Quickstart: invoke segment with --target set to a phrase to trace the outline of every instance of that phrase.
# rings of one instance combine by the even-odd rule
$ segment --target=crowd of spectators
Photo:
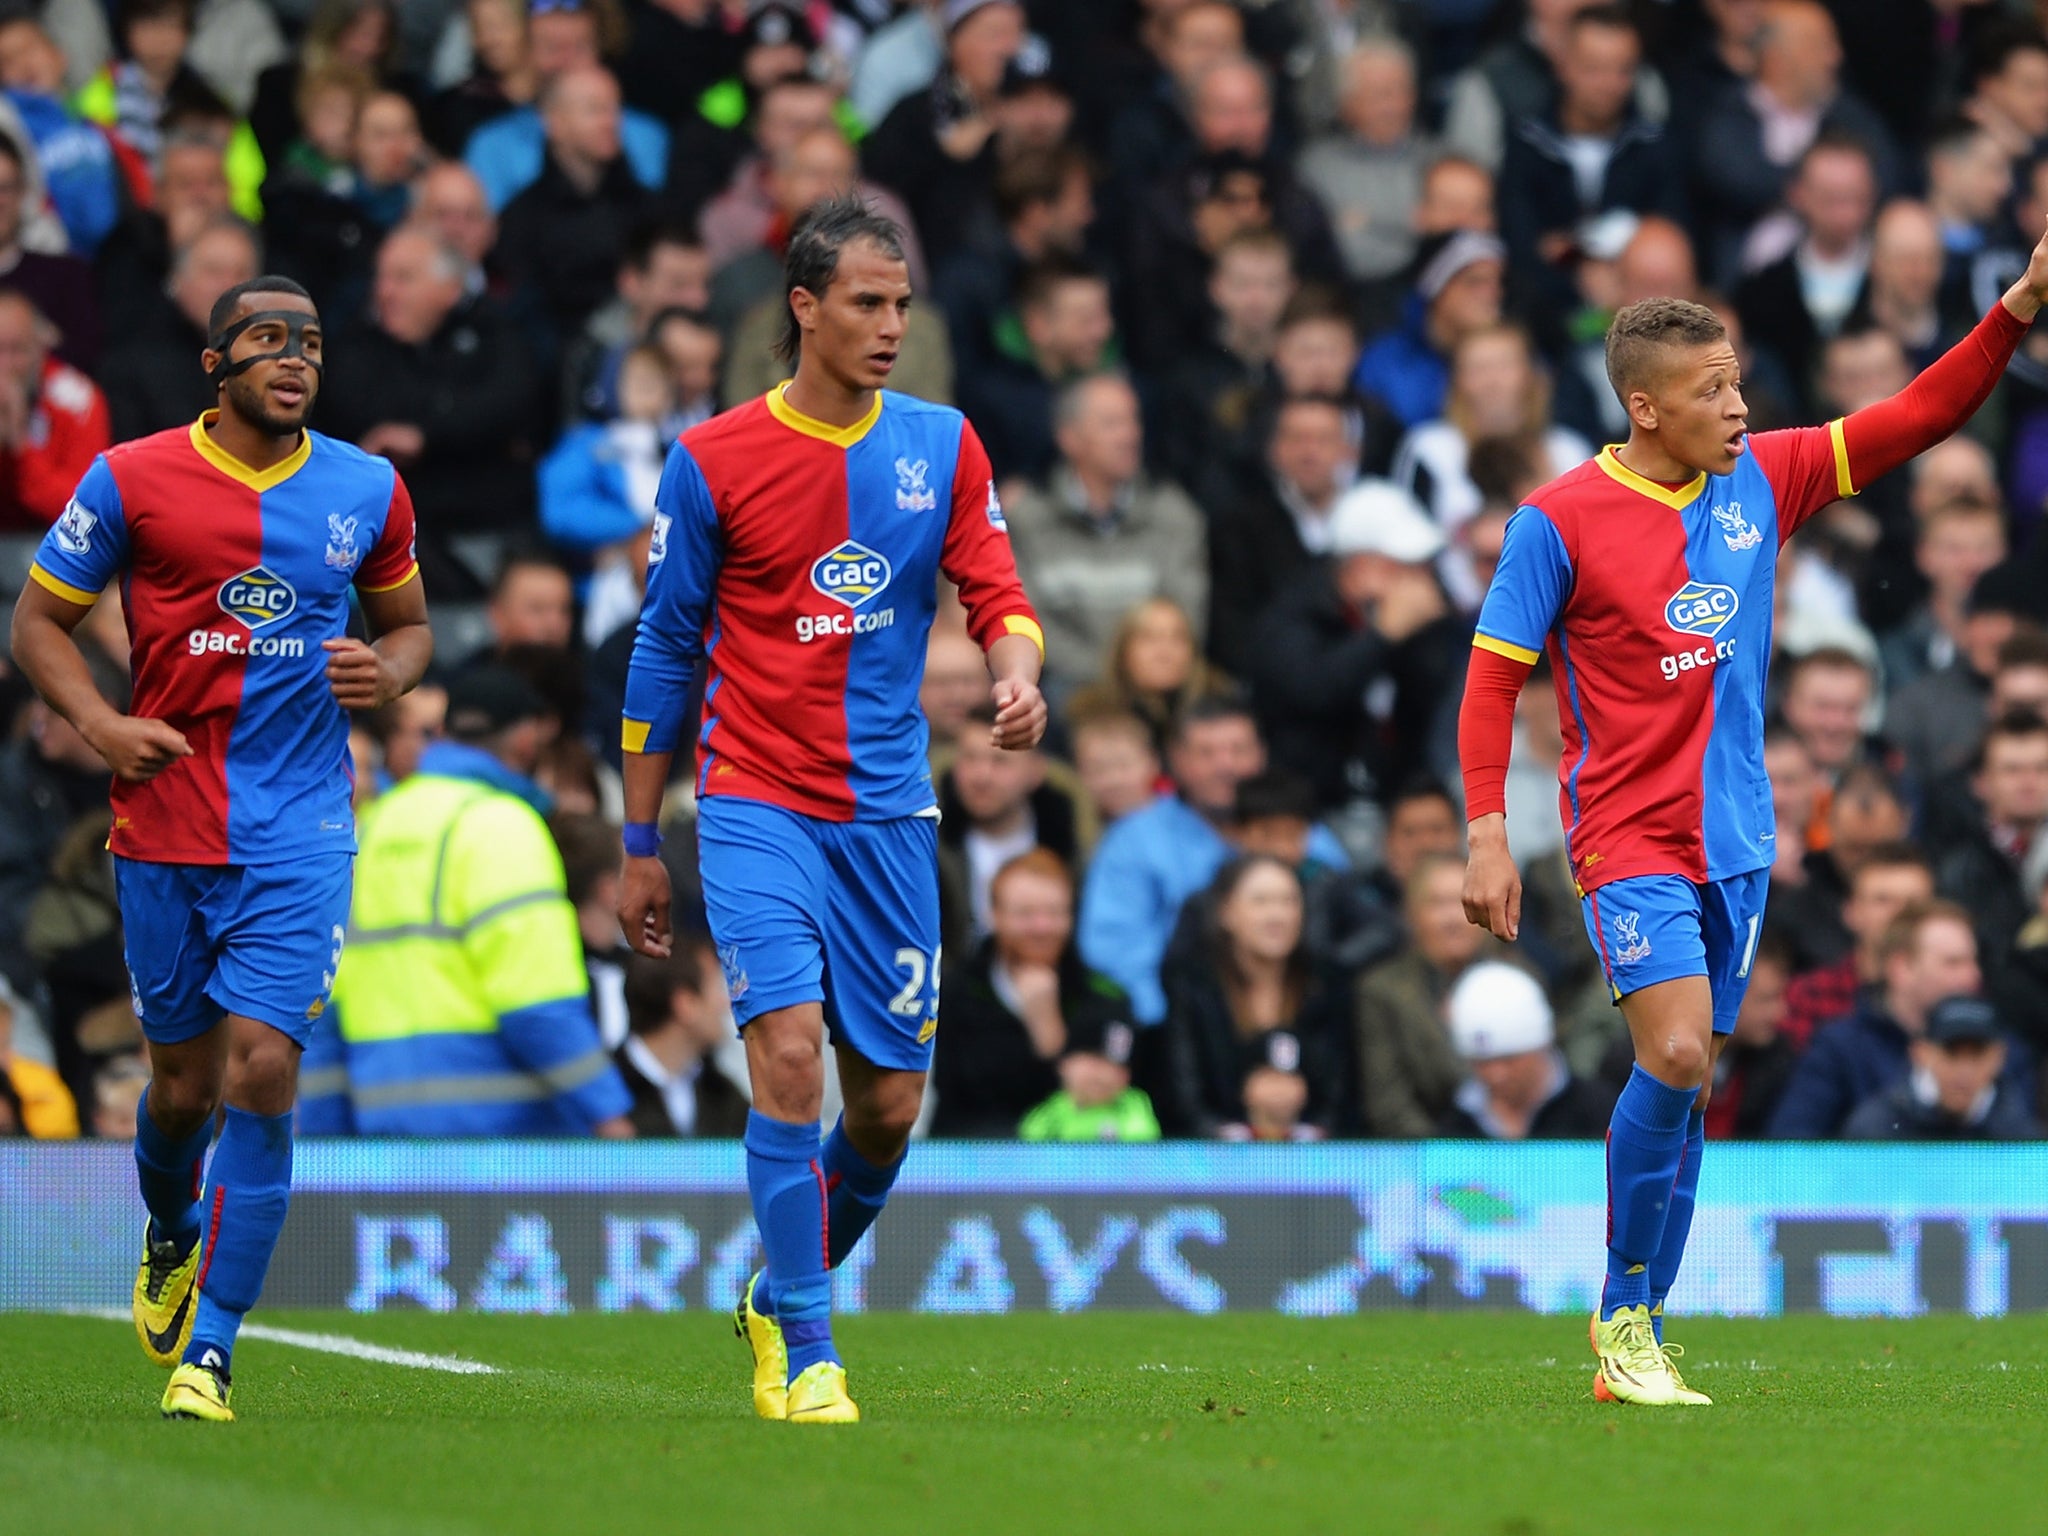
[[[1042,751],[992,751],[981,657],[944,601],[922,693],[941,805],[946,999],[927,1123],[931,1135],[1079,1139],[1598,1136],[1630,1050],[1581,920],[1556,817],[1561,735],[1548,676],[1533,678],[1518,718],[1508,829],[1529,892],[1522,939],[1504,946],[1465,922],[1454,720],[1473,620],[1517,503],[1627,429],[1605,380],[1600,339],[1618,306],[1663,293],[1709,304],[1737,338],[1753,430],[1820,422],[1895,392],[1996,300],[2048,222],[2048,2],[1989,0],[135,0],[0,0],[0,526],[25,550],[109,442],[189,424],[212,400],[197,360],[213,298],[261,270],[289,274],[316,295],[330,340],[316,425],[393,461],[412,488],[443,679],[483,662],[515,670],[549,703],[551,736],[531,776],[551,798],[601,1037],[617,1054],[639,1134],[730,1134],[745,1084],[694,882],[687,762],[667,812],[684,941],[670,963],[629,957],[613,918],[618,717],[662,457],[681,431],[776,384],[783,243],[806,207],[850,185],[900,222],[917,293],[893,387],[964,408],[989,447],[1023,579],[1044,620],[1054,727]],[[1822,515],[1781,555],[1768,783],[1779,825],[1771,904],[1708,1120],[1714,1136],[2032,1137],[2048,1008],[2048,334],[2031,340],[1969,431]],[[10,675],[0,759],[0,1130],[125,1135],[145,1072],[120,962],[101,763]],[[362,801],[417,771],[447,698],[434,681],[355,730]],[[102,691],[125,701],[125,642],[111,595],[87,630]]]

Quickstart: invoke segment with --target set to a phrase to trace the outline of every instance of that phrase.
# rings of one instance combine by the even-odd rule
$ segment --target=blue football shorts
[[[116,857],[115,870],[133,997],[146,1039],[170,1045],[201,1036],[229,1012],[274,1026],[303,1047],[328,1005],[349,919],[354,855],[340,851],[269,865],[213,866],[154,863]]]
[[[710,926],[738,1025],[775,1010],[810,1002],[822,1003],[831,1038],[882,1069],[928,1071],[937,1024],[940,954],[936,818],[911,817],[865,822],[831,822],[735,796],[710,796],[700,801],[698,831],[700,870]]]
[[[1702,885],[1676,875],[1647,875],[1616,880],[1582,896],[1582,908],[1587,930],[1616,1001],[1652,984],[1688,976],[1706,976],[1712,993],[1714,1033],[1731,1033],[1746,990],[1763,919],[1769,870],[1759,870]]]

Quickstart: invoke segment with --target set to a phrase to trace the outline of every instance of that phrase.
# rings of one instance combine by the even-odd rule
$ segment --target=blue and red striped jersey
[[[1529,664],[1548,651],[1564,739],[1560,799],[1574,875],[1583,891],[1631,876],[1667,873],[1706,883],[1768,867],[1773,862],[1775,815],[1762,755],[1766,670],[1771,650],[1776,568],[1780,546],[1811,514],[1855,490],[1839,423],[1755,434],[1731,471],[1670,488],[1629,471],[1611,448],[1534,492],[1510,519],[1501,558],[1478,619],[1474,645]]]
[[[347,722],[327,683],[322,642],[345,634],[351,587],[390,591],[414,577],[414,513],[406,489],[389,462],[309,430],[293,455],[265,471],[252,470],[221,448],[205,430],[212,412],[197,423],[116,446],[97,458],[38,550],[30,577],[61,597],[89,606],[118,574],[130,637],[134,715],[163,719],[184,734],[194,751],[146,784],[114,783],[111,850],[119,856],[150,862],[210,865],[271,863],[355,848]]]
[[[919,692],[941,571],[958,586],[971,632],[984,648],[1009,632],[1043,638],[1018,578],[985,449],[959,411],[883,390],[865,419],[840,429],[797,413],[778,390],[689,430],[671,452],[658,488],[648,584],[627,684],[622,737],[627,751],[673,751],[680,737],[689,689],[700,661],[707,669],[698,779],[700,795],[733,794],[835,822],[922,814],[935,806]]]

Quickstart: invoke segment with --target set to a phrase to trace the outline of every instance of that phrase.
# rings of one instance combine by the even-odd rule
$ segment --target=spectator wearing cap
[[[1988,722],[2015,700],[2000,680],[2009,671],[2048,668],[2048,656],[2038,626],[2048,614],[2048,599],[2023,563],[2006,560],[1981,573],[1969,587],[1960,623],[1952,632],[1954,649],[1944,665],[1931,669],[1893,693],[1886,707],[1884,737],[1902,753],[1908,774],[1937,801],[1951,797],[1945,782],[1967,767]],[[2035,690],[2028,686],[2019,702],[2034,703]]]
[[[1060,1064],[1071,1050],[1104,1056],[1127,1070],[1132,1063],[1134,1022],[1121,989],[1084,965],[1074,946],[1074,887],[1068,864],[1048,849],[1034,849],[1009,860],[997,871],[990,889],[991,930],[951,964],[944,980],[945,1009],[936,1047],[934,1136],[1001,1139],[1016,1135],[1020,1121],[1063,1087]]]
[[[1291,1139],[1292,1126],[1304,1126],[1326,1135],[1349,1127],[1353,1116],[1350,1041],[1344,989],[1308,943],[1305,896],[1294,868],[1271,854],[1239,855],[1224,866],[1199,901],[1204,920],[1201,942],[1169,951],[1163,977],[1167,1001],[1165,1040],[1172,1085],[1169,1120],[1177,1134],[1238,1139]]]
[[[1211,563],[1209,653],[1232,676],[1249,676],[1254,658],[1254,637],[1261,615],[1330,552],[1336,507],[1359,475],[1358,445],[1351,439],[1345,402],[1334,395],[1305,395],[1282,399],[1269,416],[1259,474],[1239,492],[1212,496],[1209,545]]]
[[[1335,808],[1355,798],[1379,798],[1421,768],[1444,701],[1454,696],[1467,634],[1447,602],[1433,567],[1445,547],[1444,536],[1412,496],[1386,480],[1363,480],[1343,494],[1331,518],[1329,560],[1278,599],[1256,628],[1249,673],[1253,696],[1276,763],[1308,778],[1324,807]]]
[[[1418,251],[1414,288],[1402,324],[1367,347],[1358,364],[1354,382],[1361,395],[1381,405],[1406,429],[1441,416],[1450,382],[1450,358],[1463,335],[1500,322],[1507,252],[1497,236],[1473,231],[1460,231],[1424,241]]]
[[[1682,220],[1685,210],[1683,165],[1678,148],[1666,135],[1664,123],[1646,118],[1634,104],[1643,43],[1624,6],[1610,4],[1585,5],[1569,20],[1556,62],[1559,90],[1544,111],[1522,115],[1510,123],[1500,182],[1500,228],[1517,267],[1546,301],[1569,305],[1574,286],[1564,264],[1573,250],[1573,232],[1586,220],[1615,209]]]
[[[986,212],[996,160],[994,140],[1006,68],[1027,42],[1024,9],[1014,0],[944,0],[939,16],[945,33],[945,62],[929,89],[914,92],[896,104],[861,146],[865,171],[903,196],[934,260],[942,261],[962,242],[972,215]]]
[[[0,288],[0,527],[40,531],[56,521],[88,467],[112,442],[109,411],[104,395],[88,376],[53,355],[58,338],[54,327],[25,295]]]
[[[1850,1117],[1843,1130],[1844,1139],[1862,1141],[2011,1141],[2039,1139],[2043,1129],[2009,1082],[2002,1079],[2007,1057],[2006,1032],[1996,1008],[1981,998],[1963,996],[1944,999],[1929,1012],[1923,1034],[1908,1044],[1910,1071],[1905,1078],[1865,1101]]]
[[[1769,1136],[1778,1139],[1822,1140],[1836,1138],[1860,1104],[1905,1080],[1911,1069],[1909,1045],[1924,1036],[1931,1011],[1944,998],[1978,995],[1982,979],[1970,912],[1951,902],[1939,900],[1906,908],[1887,929],[1878,947],[1881,984],[1861,997],[1856,1012],[1819,1030],[1796,1068],[1770,1121]],[[2025,1101],[2033,1089],[2033,1062],[2015,1042],[2002,1069]]]
[[[371,804],[361,827],[350,941],[336,980],[333,1009],[302,1069],[300,1111],[305,1132],[419,1136],[632,1135],[631,1098],[593,1023],[576,914],[567,897],[562,860],[542,818],[548,799],[531,777],[553,728],[548,705],[518,673],[487,666],[457,676],[450,684],[445,739],[425,751],[418,772]]]
[[[1596,1085],[1574,1077],[1556,1044],[1553,1015],[1540,985],[1522,969],[1490,960],[1467,968],[1449,994],[1445,1007],[1451,1044],[1470,1072],[1436,1129],[1440,1135],[1463,1139],[1505,1141],[1596,1138],[1604,1135],[1613,1106]]]
[[[1206,621],[1210,579],[1205,529],[1200,511],[1177,485],[1152,481],[1144,472],[1143,430],[1137,393],[1123,376],[1107,373],[1079,379],[1061,389],[1052,422],[1060,456],[1044,482],[1010,501],[1007,517],[1018,569],[1048,630],[1049,684],[1069,691],[1100,676],[1117,623],[1131,606],[1153,596],[1171,597],[1187,612],[1199,635]]]
[[[1395,37],[1367,36],[1343,60],[1338,129],[1314,141],[1301,154],[1298,169],[1304,185],[1319,197],[1328,211],[1349,278],[1364,285],[1384,284],[1408,269],[1417,244],[1413,216],[1421,197],[1424,172],[1439,150],[1433,139],[1418,130],[1416,61],[1412,50]]]
[[[190,423],[219,402],[217,388],[192,361],[206,346],[212,307],[223,291],[258,276],[260,255],[256,233],[236,217],[225,216],[204,228],[174,255],[166,292],[151,305],[143,325],[115,344],[100,370],[108,397],[114,439],[122,441]]]
[[[615,57],[626,41],[615,7],[600,4],[534,5],[528,24],[531,59],[536,78],[536,102],[513,108],[479,127],[469,139],[463,156],[482,183],[493,211],[501,214],[514,198],[540,177],[547,161],[548,133],[539,104],[553,81],[574,71],[600,70],[606,57]],[[636,181],[649,190],[661,188],[668,160],[669,132],[661,121],[631,108],[617,109],[615,98],[613,114],[618,150]]]
[[[1160,1140],[1161,1129],[1149,1095],[1132,1084],[1132,1064],[1138,1035],[1132,1025],[1121,1021],[1100,1025],[1091,1020],[1072,1028],[1058,1062],[1060,1090],[1026,1114],[1017,1133],[1026,1142],[1103,1142],[1140,1143]]]
[[[678,934],[668,957],[633,956],[626,962],[623,991],[628,1033],[613,1057],[633,1104],[628,1113],[635,1135],[642,1138],[740,1138],[745,1132],[750,1100],[710,1059],[733,1029],[718,965],[707,941],[699,935]]]

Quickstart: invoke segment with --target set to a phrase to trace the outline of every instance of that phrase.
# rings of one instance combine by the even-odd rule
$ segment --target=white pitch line
[[[305,1332],[258,1323],[245,1323],[238,1332],[243,1336],[378,1363],[461,1375],[498,1374],[498,1367],[453,1356],[433,1355],[374,1344],[343,1335]],[[84,1314],[112,1321],[131,1322],[130,1311],[113,1309],[88,1309]]]

